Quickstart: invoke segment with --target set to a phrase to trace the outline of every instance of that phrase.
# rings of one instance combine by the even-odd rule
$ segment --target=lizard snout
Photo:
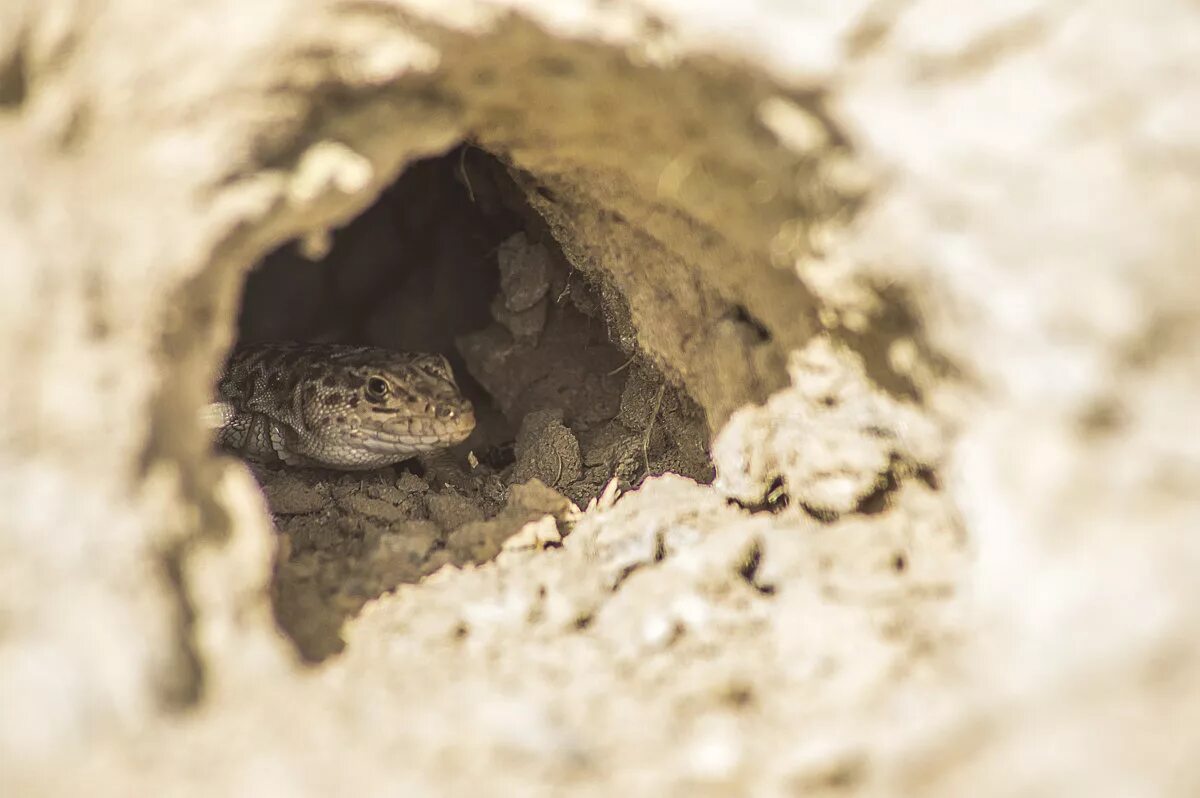
[[[466,438],[475,427],[475,415],[472,403],[465,399],[461,399],[456,402],[449,402],[441,404],[436,408],[435,415],[439,422],[445,425],[446,429],[457,438],[461,440]]]

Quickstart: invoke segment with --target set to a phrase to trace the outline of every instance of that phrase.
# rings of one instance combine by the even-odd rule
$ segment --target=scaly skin
[[[462,397],[446,359],[439,355],[399,352],[377,348],[327,344],[261,344],[235,350],[218,385],[218,401],[208,409],[221,446],[251,460],[347,470],[375,469],[460,443],[468,437],[475,424],[472,404]]]

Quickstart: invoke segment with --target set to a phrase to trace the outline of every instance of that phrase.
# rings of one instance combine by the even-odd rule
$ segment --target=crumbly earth
[[[15,0],[0,12],[0,554],[0,793],[7,795],[669,795],[1019,796],[1200,794],[1200,537],[1200,439],[1191,434],[1200,387],[1200,283],[1194,275],[1200,201],[1200,16],[1194,3],[914,2],[815,3],[540,0],[234,2]],[[480,412],[474,438],[420,463],[363,474],[255,468],[216,455],[196,420],[231,344],[303,338],[445,353]]]
[[[615,490],[628,490],[651,474],[674,473],[708,483],[713,477],[705,415],[691,398],[638,353],[624,354],[607,337],[603,302],[583,275],[569,265],[551,237],[537,243],[519,226],[534,216],[509,179],[487,168],[493,164],[471,153],[480,171],[464,186],[462,176],[469,153],[460,149],[404,175],[375,208],[352,222],[315,261],[306,261],[290,244],[268,256],[253,274],[242,309],[242,339],[352,337],[369,344],[408,349],[441,345],[458,366],[459,380],[481,417],[478,429],[462,446],[393,468],[353,475],[318,469],[254,468],[282,543],[271,594],[275,616],[304,659],[314,663],[342,650],[341,625],[369,600],[432,573],[447,562],[459,566],[491,560],[532,516],[510,511],[531,479],[556,492],[559,502],[582,508],[599,498],[611,481]],[[420,204],[440,206],[443,214],[421,218],[420,236],[394,220]],[[294,317],[276,311],[279,302],[307,306],[310,292],[322,295],[318,318]],[[307,262],[320,273],[311,286],[294,285],[293,271]],[[354,272],[364,292],[327,290]],[[505,200],[491,205],[471,199],[486,191]],[[363,263],[363,239],[374,242],[374,258]],[[409,330],[407,323],[414,315],[425,319],[422,330]],[[415,260],[409,241],[420,242],[420,257]],[[437,289],[447,284],[459,287],[456,293]],[[461,239],[475,243],[464,255]],[[371,324],[358,323],[366,311]]]

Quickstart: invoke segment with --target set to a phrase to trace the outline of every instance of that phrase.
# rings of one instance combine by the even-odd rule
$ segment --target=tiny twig
[[[649,444],[654,425],[661,407],[661,403],[665,392],[665,382],[663,382],[658,390],[653,411],[648,422],[643,442],[643,452],[646,476],[649,476],[650,467],[648,457]]]
[[[471,183],[465,168],[465,159],[467,150],[469,145],[463,144],[460,149],[460,153],[458,169],[468,193],[469,198],[472,204],[476,204],[475,197]]]
[[[612,371],[608,372],[606,376],[613,376],[629,367],[636,359],[637,355],[635,354],[629,358],[626,362]]]

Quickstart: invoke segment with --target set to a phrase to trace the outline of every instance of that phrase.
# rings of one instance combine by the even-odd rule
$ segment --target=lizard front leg
[[[300,437],[294,429],[279,421],[261,414],[254,414],[261,418],[266,430],[265,434],[276,457],[285,464],[296,467],[322,467],[321,463],[299,452],[300,444]]]
[[[232,451],[247,459],[263,463],[280,462],[294,466],[313,466],[313,461],[298,452],[298,435],[286,425],[260,412],[240,410],[230,402],[216,402],[206,407],[205,420],[208,425],[218,428],[217,441],[222,448]]]

